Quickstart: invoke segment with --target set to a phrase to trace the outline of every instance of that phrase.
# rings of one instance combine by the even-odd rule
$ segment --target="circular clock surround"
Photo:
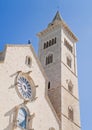
[[[16,78],[16,82],[17,86],[16,84],[16,90],[18,94],[20,97],[21,98],[26,101],[31,100],[35,97],[36,93],[36,91],[34,83],[32,79],[28,74],[20,72]]]

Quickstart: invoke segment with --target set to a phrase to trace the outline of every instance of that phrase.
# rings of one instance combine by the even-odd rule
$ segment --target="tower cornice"
[[[37,36],[40,37],[47,33],[55,28],[60,26],[64,28],[74,40],[76,43],[78,40],[78,39],[70,29],[66,23],[62,20],[61,21],[57,21],[51,25],[49,26],[44,30],[38,33]]]

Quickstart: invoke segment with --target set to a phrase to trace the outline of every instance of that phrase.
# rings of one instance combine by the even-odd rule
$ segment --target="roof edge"
[[[42,31],[38,33],[37,34],[38,37],[44,36],[43,35],[56,27],[60,25],[61,26],[62,25],[67,31],[70,35],[75,41],[76,43],[78,40],[78,39],[71,30],[68,26],[64,21],[60,21],[57,23],[53,24],[53,25],[48,27]]]

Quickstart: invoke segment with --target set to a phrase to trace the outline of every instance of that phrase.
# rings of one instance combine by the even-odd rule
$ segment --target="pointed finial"
[[[57,9],[58,13],[60,9],[59,5],[58,4]]]
[[[48,24],[48,27],[51,26],[56,22],[62,21],[62,19],[60,15],[59,11],[57,11],[51,23]]]
[[[53,22],[56,20],[61,21],[61,17],[59,13],[59,11],[57,11],[55,16],[52,21]]]

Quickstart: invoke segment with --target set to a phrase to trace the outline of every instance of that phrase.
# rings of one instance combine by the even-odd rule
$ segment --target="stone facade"
[[[38,54],[39,60],[37,57],[31,45],[7,45],[4,51],[0,53],[0,99],[1,103],[0,108],[0,129],[3,130],[60,130],[81,130],[80,119],[79,97],[78,94],[78,81],[77,70],[76,45],[77,39],[75,35],[71,31],[66,24],[62,19],[58,11],[54,18],[47,28],[38,34],[39,40],[39,50]],[[34,97],[32,100],[24,100],[19,93],[17,86],[18,86],[17,78],[20,73],[25,74],[28,78],[28,80],[32,80],[35,88]],[[26,116],[23,117],[23,113],[21,113],[22,118],[19,119],[18,117],[19,111],[23,110],[23,108],[26,112]],[[22,87],[24,90],[26,86],[22,82]],[[21,119],[25,119],[22,125],[18,124],[23,120]]]
[[[78,93],[78,83],[77,72],[76,53],[76,44],[77,40],[76,36],[72,33],[66,24],[62,19],[60,16],[59,12],[58,11],[56,15],[54,18],[47,28],[38,34],[39,40],[39,58],[46,73],[48,77],[48,83],[50,83],[50,86],[48,90],[48,94],[51,102],[56,112],[58,117],[61,122],[61,130],[65,130],[69,129],[76,130],[80,130],[81,126],[80,125],[79,98]],[[53,54],[53,60],[50,64],[46,64],[46,56],[50,54]],[[69,119],[69,108],[71,108],[73,113],[72,112],[73,120]],[[54,44],[50,44],[50,40],[56,38],[56,43]],[[45,43],[48,46],[45,48],[43,47]],[[49,40],[49,44],[48,42]]]
[[[16,116],[16,109],[21,105],[23,105],[27,107],[30,113],[30,115],[34,114],[34,116],[32,120],[32,125],[30,122],[30,130],[32,129],[37,130],[35,129],[41,130],[45,129],[48,130],[53,127],[54,129],[59,130],[59,122],[57,116],[54,111],[52,106],[50,102],[46,92],[46,88],[47,80],[43,70],[39,62],[39,61],[35,55],[35,54],[31,45],[7,45],[4,54],[5,52],[5,57],[3,62],[0,63],[0,103],[1,101],[0,110],[0,129],[3,130],[19,130],[19,128],[15,126],[15,124],[14,119],[15,121],[14,113]],[[36,95],[37,99],[35,101],[29,102],[26,105],[24,102],[18,95],[15,88],[15,81],[16,73],[19,71],[21,71],[25,73],[31,71],[30,76],[33,80],[35,85],[39,85],[38,86],[36,89]],[[30,56],[32,59],[32,63],[31,67],[30,67],[25,64],[26,56]]]

